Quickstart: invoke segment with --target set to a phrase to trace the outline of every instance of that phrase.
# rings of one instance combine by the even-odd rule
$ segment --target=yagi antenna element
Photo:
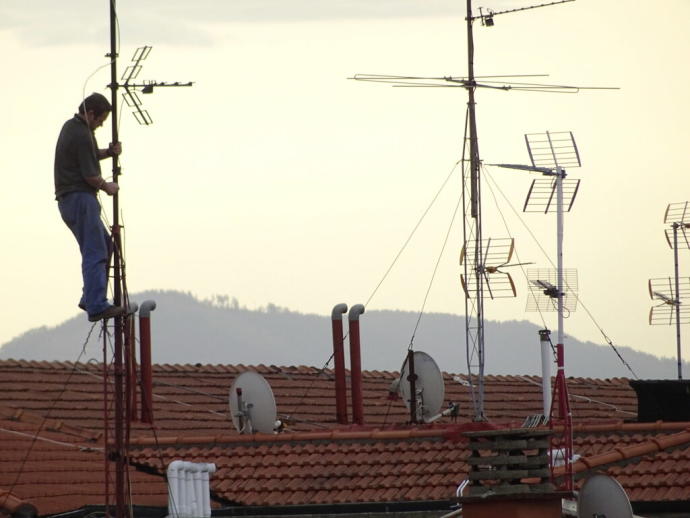
[[[137,48],[132,58],[131,64],[126,67],[120,79],[124,82],[116,86],[124,88],[123,99],[128,106],[133,109],[133,114],[135,118],[140,125],[151,125],[153,122],[147,110],[141,108],[142,103],[135,89],[139,88],[142,94],[148,94],[153,93],[154,87],[188,87],[193,85],[193,82],[180,83],[160,82],[145,80],[140,83],[133,82],[138,76],[142,68],[141,62],[147,58],[152,49],[151,45]]]
[[[462,248],[459,262],[461,266],[467,264],[467,272],[460,275],[463,290],[467,298],[475,297],[477,289],[477,277],[481,277],[483,289],[491,299],[511,297],[516,297],[515,285],[509,273],[502,270],[504,268],[517,265],[510,264],[514,249],[514,239],[510,238],[484,239],[481,251],[482,257],[477,257],[478,252],[473,242],[466,243]]]
[[[580,155],[572,132],[548,132],[542,133],[525,134],[525,140],[532,165],[500,164],[492,164],[500,167],[540,173],[548,178],[545,189],[534,181],[528,194],[524,209],[526,211],[531,207],[545,213],[555,210],[557,217],[557,267],[555,271],[538,270],[528,273],[530,296],[528,300],[528,311],[531,303],[535,309],[543,310],[556,309],[558,314],[558,327],[557,356],[558,372],[553,393],[553,402],[549,422],[552,427],[556,420],[562,427],[563,433],[551,436],[552,450],[555,445],[565,451],[565,478],[564,489],[571,490],[573,486],[572,467],[572,416],[570,410],[564,364],[564,312],[575,310],[575,302],[567,304],[565,285],[569,286],[567,293],[573,293],[577,288],[577,276],[575,271],[571,269],[566,272],[563,265],[564,212],[570,210],[579,186],[579,181],[567,188],[565,183],[566,177],[566,168],[581,167]]]
[[[483,11],[483,8],[479,8],[480,16],[472,16],[471,20],[481,19],[482,25],[490,27],[494,26],[494,22],[493,18],[498,15],[517,12],[565,3],[572,2],[576,0],[561,0],[552,2],[534,5],[518,8],[500,11],[494,11],[491,9],[487,9],[486,15]]]

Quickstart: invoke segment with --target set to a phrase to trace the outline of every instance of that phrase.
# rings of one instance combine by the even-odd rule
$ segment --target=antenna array
[[[558,311],[558,290],[557,286],[558,282],[558,271],[554,269],[543,268],[527,269],[527,275],[529,291],[526,307],[526,312],[543,312]],[[564,284],[566,288],[563,293],[563,309],[569,313],[575,312],[577,306],[578,279],[577,270],[573,268],[568,268],[563,270],[563,274]]]
[[[678,379],[682,379],[681,324],[690,323],[690,308],[683,305],[683,300],[690,292],[690,279],[679,277],[679,265],[678,252],[679,248],[690,249],[690,242],[686,231],[690,226],[690,202],[671,203],[667,207],[664,217],[664,224],[669,225],[665,230],[666,241],[674,252],[674,277],[670,277],[650,279],[648,283],[650,298],[660,303],[649,310],[649,325],[676,325],[677,366],[677,373]]]
[[[129,516],[127,503],[129,496],[126,485],[128,472],[127,456],[129,437],[128,431],[132,420],[130,409],[131,399],[137,380],[131,369],[134,356],[133,349],[134,309],[128,300],[120,220],[119,193],[114,193],[113,198],[113,206],[111,234],[113,257],[113,297],[115,306],[124,306],[126,310],[124,314],[114,318],[114,329],[113,366],[114,378],[113,389],[104,393],[105,399],[112,398],[111,402],[106,404],[106,408],[113,408],[113,438],[106,447],[105,488],[106,506],[110,506],[110,460],[114,460],[115,484],[114,482],[115,502],[114,518],[125,518]],[[110,50],[106,57],[110,58],[110,83],[112,112],[111,119],[111,142],[119,143],[118,90],[124,88],[125,102],[134,109],[135,116],[140,124],[149,125],[152,121],[147,111],[141,109],[141,103],[134,89],[140,87],[143,93],[151,93],[154,86],[191,86],[192,83],[182,84],[163,84],[149,81],[141,84],[133,83],[140,72],[142,67],[141,63],[149,54],[151,47],[145,46],[136,50],[131,63],[126,69],[122,77],[123,84],[118,82],[118,19],[116,9],[116,0],[109,0],[110,34]],[[121,170],[118,156],[114,154],[112,158],[113,182],[118,183]],[[104,427],[107,431],[111,427],[109,412],[105,412]],[[104,338],[104,356],[108,350],[105,344],[107,333],[103,333]],[[111,515],[109,508],[105,513]],[[104,366],[108,363],[104,357]]]
[[[135,89],[141,87],[141,93],[145,94],[149,94],[153,93],[155,87],[189,87],[193,85],[193,81],[184,83],[178,82],[169,83],[169,82],[144,81],[138,84],[129,82],[137,78],[142,68],[141,62],[147,58],[152,48],[151,46],[144,46],[137,49],[132,57],[131,64],[126,67],[121,79],[124,82],[118,85],[126,91],[121,95],[128,107],[132,108],[133,115],[140,125],[151,125],[153,122],[147,110],[141,108],[142,103]]]
[[[564,449],[565,474],[564,489],[569,490],[573,489],[572,466],[572,416],[570,410],[564,364],[564,313],[574,311],[576,302],[566,303],[566,284],[569,293],[575,294],[577,287],[577,273],[573,270],[566,271],[563,266],[563,242],[564,212],[572,207],[579,185],[579,180],[574,188],[566,190],[564,186],[566,177],[565,167],[580,167],[581,163],[574,137],[571,132],[547,132],[540,134],[526,134],[525,140],[532,165],[512,164],[493,164],[500,167],[532,172],[539,172],[548,177],[552,184],[548,195],[544,196],[539,190],[535,190],[533,182],[524,205],[524,211],[531,207],[542,208],[538,212],[549,213],[553,207],[553,199],[555,195],[555,210],[557,217],[557,267],[555,272],[547,269],[538,269],[528,272],[530,292],[527,310],[553,310],[554,306],[558,313],[558,329],[557,356],[558,372],[554,389],[549,422],[552,429],[556,423],[562,427],[562,432],[551,437],[552,448]]]
[[[362,81],[391,84],[396,87],[421,88],[463,88],[468,95],[466,127],[463,150],[463,163],[470,166],[463,170],[463,235],[464,243],[460,263],[463,268],[461,279],[465,300],[467,365],[476,421],[485,420],[484,409],[484,291],[491,299],[503,296],[515,296],[514,286],[509,275],[498,270],[506,264],[488,262],[484,249],[490,241],[484,240],[482,227],[480,161],[477,131],[475,93],[478,88],[508,91],[515,90],[561,93],[575,93],[582,89],[615,89],[606,87],[586,87],[537,83],[519,78],[540,77],[545,75],[506,75],[476,76],[474,72],[474,51],[473,22],[480,19],[483,26],[494,26],[494,16],[570,2],[574,0],[561,0],[502,11],[479,10],[479,15],[472,14],[472,0],[466,1],[467,56],[467,76],[427,76],[368,74],[355,74],[351,79]],[[546,213],[550,212],[554,193],[565,186],[569,211],[579,186],[579,181],[564,183],[564,168],[579,165],[579,156],[571,133],[547,133],[542,135],[525,135],[533,166],[520,166],[516,168],[542,172],[557,177],[557,181],[533,183],[531,190],[534,194],[530,207],[539,205]],[[555,168],[554,161],[558,155],[560,166]],[[558,210],[562,211],[561,199]]]
[[[511,297],[516,297],[515,286],[510,274],[501,270],[501,268],[508,267],[514,251],[514,239],[510,238],[487,239],[482,242],[482,259],[477,263],[478,256],[475,242],[466,243],[462,248],[459,262],[461,266],[468,265],[467,272],[460,275],[463,290],[467,298],[472,298],[476,296],[478,283],[481,285],[491,299]]]

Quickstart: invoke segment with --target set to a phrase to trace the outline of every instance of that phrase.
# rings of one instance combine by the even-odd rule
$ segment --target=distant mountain
[[[188,293],[173,291],[149,291],[130,296],[132,301],[156,300],[157,308],[151,316],[153,357],[155,363],[305,365],[321,367],[329,360],[332,350],[330,315],[302,314],[272,305],[255,311],[241,307],[235,299],[219,295],[210,300],[200,300]],[[0,359],[101,361],[103,343],[100,324],[93,327],[81,313],[58,326],[36,328],[4,344],[0,349]],[[408,346],[418,315],[412,312],[394,311],[367,311],[361,318],[362,365],[367,370],[399,370]],[[526,321],[486,322],[486,372],[490,374],[541,374],[538,327]],[[464,317],[450,314],[431,313],[424,315],[414,340],[414,348],[431,354],[444,371],[458,373],[466,372],[464,337]],[[633,376],[610,347],[568,339],[567,372],[569,376],[604,378]],[[674,378],[675,359],[663,359],[625,347],[617,348],[640,378]],[[108,349],[112,348],[112,338],[107,338]]]

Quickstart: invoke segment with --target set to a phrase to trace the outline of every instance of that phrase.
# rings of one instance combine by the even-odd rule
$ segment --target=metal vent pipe
[[[352,408],[353,416],[352,423],[360,425],[364,424],[362,378],[361,365],[360,342],[359,316],[364,313],[365,309],[362,304],[357,304],[350,309],[348,317],[349,321],[349,335],[350,351]]]
[[[142,303],[139,313],[140,349],[142,398],[141,399],[141,421],[145,423],[153,424],[153,408],[152,371],[151,338],[150,313],[156,308],[156,302],[152,300],[147,300]]]
[[[548,418],[550,415],[552,400],[551,375],[551,365],[553,362],[553,356],[550,338],[550,330],[546,329],[539,330],[539,332],[541,350],[542,384],[543,415]]]
[[[349,309],[345,303],[335,305],[332,311],[332,323],[333,351],[335,375],[336,415],[336,422],[339,424],[348,424],[346,374],[345,369],[344,338],[342,316]]]

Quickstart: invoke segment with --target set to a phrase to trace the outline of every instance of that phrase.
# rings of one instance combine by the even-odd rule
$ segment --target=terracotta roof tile
[[[147,425],[135,424],[132,430],[132,459],[135,465],[162,473],[172,459],[214,461],[219,469],[211,479],[212,492],[221,500],[246,505],[274,505],[346,502],[377,502],[407,500],[442,500],[454,496],[457,484],[466,477],[468,453],[459,430],[446,417],[434,426],[406,426],[409,415],[402,401],[388,401],[388,386],[397,373],[373,371],[363,373],[367,427],[336,425],[333,370],[302,366],[156,365],[154,369],[156,436]],[[0,456],[1,465],[16,464],[44,416],[53,424],[42,429],[15,492],[21,498],[29,497],[42,513],[60,512],[100,501],[103,458],[100,442],[91,440],[102,429],[102,369],[97,365],[0,360],[0,430]],[[623,419],[635,419],[637,398],[625,379],[569,379],[573,412],[577,419],[575,434],[576,452],[590,459],[613,452],[620,459],[606,469],[618,476],[634,501],[690,499],[690,445],[673,443],[672,436],[690,427],[690,423],[623,423]],[[228,388],[234,376],[250,369],[263,374],[275,392],[279,414],[293,417],[286,434],[239,436],[232,427],[227,406]],[[495,422],[522,421],[527,414],[541,411],[539,378],[532,376],[487,376],[487,413]],[[162,477],[134,470],[136,502],[166,506],[166,489]],[[469,422],[472,405],[468,387],[456,381],[467,377],[445,373],[446,399],[460,403],[460,424]],[[618,452],[645,452],[645,445],[654,444],[663,451],[628,459]],[[0,474],[0,489],[11,487],[16,470]],[[14,412],[23,412],[26,418],[13,419]],[[85,445],[93,450],[79,450]]]

